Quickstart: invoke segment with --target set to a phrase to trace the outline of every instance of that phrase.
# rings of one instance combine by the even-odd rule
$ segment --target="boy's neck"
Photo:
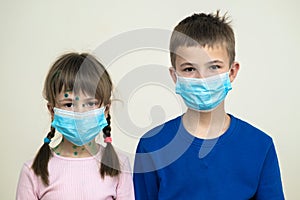
[[[189,109],[187,111],[183,116],[183,124],[186,130],[191,134],[196,137],[203,139],[210,139],[218,137],[224,133],[228,128],[230,124],[230,119],[229,115],[225,112],[224,108],[224,104],[222,102],[222,104],[212,111],[208,112],[201,112]]]

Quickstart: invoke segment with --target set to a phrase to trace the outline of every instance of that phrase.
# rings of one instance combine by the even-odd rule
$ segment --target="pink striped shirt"
[[[128,160],[125,156],[119,156],[122,172],[118,177],[114,177],[106,176],[103,180],[101,177],[99,172],[100,166],[100,153],[99,153],[93,157],[81,158],[71,158],[59,156],[53,153],[53,157],[49,161],[48,165],[49,175],[49,186],[45,186],[42,182],[40,178],[36,176],[31,168],[32,161],[29,161],[24,164],[20,174],[17,190],[16,199],[19,200],[61,200],[59,199],[68,200],[107,200],[111,199],[124,200],[134,200],[134,194],[132,176]]]

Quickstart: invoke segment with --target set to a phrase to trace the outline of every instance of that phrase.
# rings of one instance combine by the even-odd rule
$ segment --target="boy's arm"
[[[257,191],[255,196],[257,200],[283,200],[284,198],[279,165],[275,148],[273,142],[266,156],[263,166]]]
[[[143,148],[140,142],[137,148],[136,152],[134,168],[134,182],[135,196],[136,200],[154,200],[158,199],[158,191],[159,185],[157,173],[155,170],[152,158],[151,157],[150,153],[147,153]]]

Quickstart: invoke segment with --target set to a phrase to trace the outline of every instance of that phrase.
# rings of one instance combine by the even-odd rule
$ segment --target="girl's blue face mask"
[[[96,137],[104,127],[108,125],[104,114],[105,106],[100,108],[85,112],[77,112],[65,110],[57,108],[54,108],[54,119],[51,125],[59,132],[69,141],[77,146],[81,146],[88,143]]]
[[[182,77],[177,75],[176,89],[176,93],[180,95],[183,99],[186,105],[190,108],[197,111],[210,111],[216,108],[225,98],[228,92],[232,89],[231,84],[229,77],[229,72],[224,73],[213,76],[206,78],[188,78]]]

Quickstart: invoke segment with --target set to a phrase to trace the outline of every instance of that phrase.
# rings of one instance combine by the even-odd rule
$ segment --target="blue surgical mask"
[[[190,108],[197,111],[210,111],[216,108],[225,98],[228,92],[228,91],[232,89],[230,80],[228,72],[224,73],[213,76],[206,78],[188,78],[182,77],[177,75],[176,89],[176,93],[180,95],[183,99],[186,105]]]
[[[104,127],[108,125],[104,114],[105,106],[100,108],[85,112],[77,112],[64,110],[62,109],[54,108],[54,119],[51,125],[59,132],[69,141],[78,146],[81,146],[88,143],[96,137]]]

